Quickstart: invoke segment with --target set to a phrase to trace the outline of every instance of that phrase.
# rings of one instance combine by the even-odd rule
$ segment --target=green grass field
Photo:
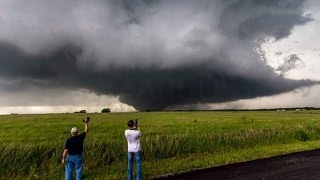
[[[127,128],[126,124],[129,119],[139,119],[142,136],[141,140],[143,152],[143,171],[145,179],[149,179],[155,176],[198,168],[203,168],[244,161],[304,150],[320,148],[320,111],[287,111],[283,112],[267,111],[263,112],[253,111],[221,112],[207,111],[205,112],[157,112],[135,113],[87,114],[59,114],[37,115],[12,115],[0,116],[0,179],[64,179],[64,169],[60,162],[64,143],[69,136],[71,127],[76,126],[81,132],[83,128],[82,119],[87,116],[91,117],[88,136],[85,141],[84,177],[88,179],[125,179],[127,162],[126,142],[123,131]]]

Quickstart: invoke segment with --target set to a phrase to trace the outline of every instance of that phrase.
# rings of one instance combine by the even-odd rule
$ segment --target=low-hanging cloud
[[[278,40],[288,37],[295,26],[305,24],[313,19],[308,16],[304,16],[303,7],[304,0],[227,0],[223,1],[195,0],[182,1],[178,0],[90,0],[58,0],[54,1],[40,0],[23,1],[19,0],[0,0],[0,77],[7,80],[14,80],[15,84],[11,90],[22,89],[27,86],[35,86],[43,88],[63,87],[73,89],[85,88],[98,94],[118,95],[122,102],[129,104],[140,110],[149,109],[161,109],[175,105],[184,104],[221,102],[272,95],[311,85],[316,82],[305,80],[290,80],[276,74],[272,68],[265,63],[254,49],[265,37],[273,37]]]

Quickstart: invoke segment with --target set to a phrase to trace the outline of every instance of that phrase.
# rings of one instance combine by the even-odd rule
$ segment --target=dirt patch
[[[312,151],[307,151],[268,158],[255,160],[251,161],[232,164],[216,167],[185,172],[181,173],[173,174],[154,178],[154,180],[208,180],[217,179],[221,180],[226,179],[230,180],[234,179],[241,180],[263,180],[272,179],[299,180],[306,179],[304,180],[320,179],[320,150],[310,150]]]

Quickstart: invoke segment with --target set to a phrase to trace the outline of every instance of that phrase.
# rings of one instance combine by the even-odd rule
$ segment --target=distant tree
[[[110,113],[111,111],[111,109],[109,108],[105,108],[101,110],[101,113]]]
[[[86,113],[86,110],[80,110],[79,113]]]

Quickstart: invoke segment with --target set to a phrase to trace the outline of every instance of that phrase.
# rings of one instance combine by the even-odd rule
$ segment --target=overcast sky
[[[315,0],[223,0],[121,0],[58,0],[54,1],[44,0],[0,0],[0,114],[17,113],[73,112],[83,109],[93,112],[98,112],[105,107],[110,107],[112,111],[132,111],[136,110],[178,108],[214,109],[229,108],[272,108],[281,107],[320,106],[320,100],[317,96],[320,92],[319,82],[320,52],[319,46],[320,38],[317,33],[320,29],[320,3]]]

